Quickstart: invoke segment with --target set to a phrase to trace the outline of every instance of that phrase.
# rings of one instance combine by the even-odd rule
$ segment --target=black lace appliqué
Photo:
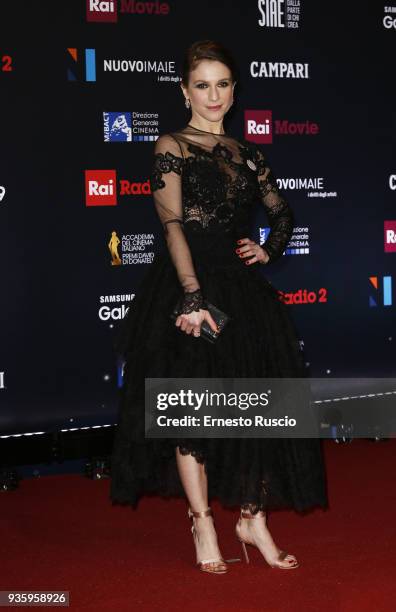
[[[150,181],[152,191],[165,187],[165,183],[162,179],[162,174],[171,172],[172,171],[180,175],[181,175],[184,162],[183,158],[176,156],[168,151],[165,154],[161,153],[154,154],[154,161]]]
[[[178,314],[188,314],[194,311],[197,312],[201,309],[207,309],[207,304],[204,298],[200,289],[195,290],[197,291],[191,292],[186,292],[182,298],[178,306]]]

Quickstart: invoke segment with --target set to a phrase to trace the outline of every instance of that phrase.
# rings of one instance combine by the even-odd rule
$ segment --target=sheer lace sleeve
[[[265,243],[261,246],[269,254],[269,259],[267,263],[271,263],[281,257],[287,245],[291,238],[293,230],[294,216],[291,209],[286,201],[280,193],[275,179],[271,171],[266,162],[264,155],[258,147],[254,145],[254,161],[257,167],[257,175],[261,199],[265,207],[270,227],[270,232]]]
[[[179,280],[184,292],[184,297],[179,304],[179,312],[188,313],[206,307],[195,272],[190,250],[184,233],[183,222],[182,188],[181,182],[184,160],[177,141],[170,134],[164,134],[156,141],[154,151],[154,162],[150,178],[151,190],[153,194],[155,207],[164,229],[165,238],[169,252],[177,272]]]

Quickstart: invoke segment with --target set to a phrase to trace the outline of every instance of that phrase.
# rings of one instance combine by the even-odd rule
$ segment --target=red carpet
[[[24,480],[17,491],[0,495],[2,514],[0,590],[70,590],[70,608],[75,610],[90,609],[97,611],[211,611],[322,612],[329,611],[390,612],[396,609],[396,509],[395,476],[396,440],[378,443],[355,439],[349,446],[339,446],[327,440],[324,445],[328,476],[330,507],[329,511],[315,510],[302,517],[293,512],[274,512],[269,515],[269,527],[278,545],[296,555],[301,565],[299,569],[288,571],[270,568],[257,551],[249,547],[251,564],[232,563],[227,575],[207,575],[194,568],[195,555],[185,501],[181,499],[142,498],[137,512],[128,507],[112,506],[108,497],[109,481],[91,481],[77,475],[53,476]],[[214,501],[213,506],[222,551],[226,558],[241,556],[240,546],[232,534],[237,513],[223,509]]]

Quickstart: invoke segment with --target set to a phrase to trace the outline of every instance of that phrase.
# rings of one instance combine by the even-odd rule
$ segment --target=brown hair
[[[186,87],[188,86],[189,76],[191,71],[194,70],[200,61],[205,59],[218,61],[224,64],[230,69],[232,79],[235,83],[237,79],[237,68],[234,60],[229,51],[219,42],[211,40],[204,40],[200,41],[197,41],[188,48],[185,54],[182,73],[182,84]]]

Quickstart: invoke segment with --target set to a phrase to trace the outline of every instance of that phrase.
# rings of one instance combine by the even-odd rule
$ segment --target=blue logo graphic
[[[83,80],[81,61],[79,60],[77,48],[68,48],[68,61],[69,65],[67,69],[67,77],[69,81],[79,81]],[[96,49],[88,48],[84,50],[85,60],[85,81],[90,82],[96,82]]]
[[[132,116],[131,112],[103,112],[104,130],[104,142],[132,142]]]

